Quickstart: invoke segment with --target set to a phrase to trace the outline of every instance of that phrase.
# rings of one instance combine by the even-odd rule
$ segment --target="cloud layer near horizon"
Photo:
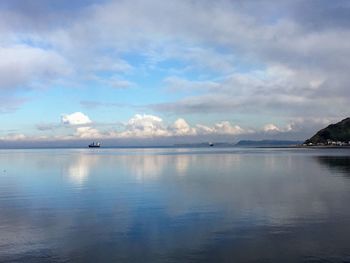
[[[228,121],[221,121],[211,126],[201,124],[197,124],[192,126],[184,119],[180,118],[170,124],[166,122],[158,116],[143,114],[137,114],[124,123],[118,125],[114,124],[106,125],[92,121],[87,115],[81,112],[76,112],[69,114],[61,114],[61,122],[47,124],[37,127],[43,131],[50,130],[66,130],[65,134],[50,136],[43,135],[39,136],[26,136],[25,134],[12,132],[5,136],[0,137],[0,141],[11,142],[18,141],[35,143],[36,142],[64,141],[97,140],[109,140],[109,144],[113,146],[113,140],[118,140],[116,142],[127,141],[135,139],[142,140],[153,140],[171,138],[170,143],[176,142],[175,138],[182,138],[179,142],[189,142],[194,143],[224,139],[228,142],[235,142],[243,138],[248,138],[252,136],[260,138],[288,138],[288,134],[298,133],[303,131],[303,123],[299,122],[291,123],[284,127],[279,127],[272,123],[268,123],[258,129],[250,128],[246,128],[233,124]],[[321,125],[325,123],[321,120],[313,120]],[[164,140],[159,144],[164,145],[170,145]]]

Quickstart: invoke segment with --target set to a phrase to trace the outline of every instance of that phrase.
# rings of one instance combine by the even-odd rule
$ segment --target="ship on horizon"
[[[102,145],[98,142],[93,142],[87,146],[90,148],[98,148]]]

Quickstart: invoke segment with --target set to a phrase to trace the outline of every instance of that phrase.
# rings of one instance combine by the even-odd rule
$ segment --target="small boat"
[[[214,146],[214,143],[210,142],[209,141],[209,146],[212,147]]]
[[[87,146],[90,148],[98,148],[102,145],[98,142],[94,142],[90,144]]]

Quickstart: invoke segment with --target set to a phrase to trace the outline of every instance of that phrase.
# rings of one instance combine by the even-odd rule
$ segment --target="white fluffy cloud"
[[[271,123],[270,124],[266,124],[263,128],[263,131],[266,132],[277,132],[281,131],[280,128],[279,128],[275,125]]]
[[[234,136],[252,132],[248,129],[244,129],[237,125],[232,125],[229,121],[224,121],[217,123],[212,126],[207,126],[198,124],[193,127],[182,118],[177,119],[174,123],[170,124],[165,123],[160,117],[154,115],[144,114],[137,114],[131,118],[118,130],[114,127],[109,127],[109,130],[101,130],[97,127],[93,127],[93,123],[89,118],[89,117],[80,112],[75,112],[75,113],[63,115],[61,117],[61,122],[65,125],[69,125],[69,127],[74,128],[74,133],[64,138],[77,138],[81,139],[96,138],[104,139],[123,138],[146,138],[169,137],[195,136],[212,135],[225,135]],[[51,127],[58,127],[56,124]]]
[[[75,112],[71,114],[63,114],[61,117],[61,121],[63,124],[70,125],[87,125],[92,123],[92,122],[88,116],[80,112]]]
[[[147,137],[160,136],[164,136],[168,135],[168,133],[165,127],[162,119],[156,116],[144,114],[142,115],[137,113],[134,117],[129,120],[125,126],[125,131],[121,132],[119,136],[124,137]]]
[[[197,133],[195,129],[190,127],[190,125],[182,118],[178,118],[174,123],[174,124],[169,127],[169,132],[174,135],[176,136],[187,135],[193,135]]]
[[[245,132],[247,132],[239,126],[237,125],[232,126],[228,121],[225,121],[215,124],[214,129],[215,132],[219,134],[227,134],[234,135],[241,134]]]
[[[101,133],[96,129],[91,127],[77,127],[74,135],[79,138],[98,138],[102,137]]]
[[[221,121],[223,122],[215,123],[213,127],[209,127],[204,125],[198,124],[196,126],[196,133],[199,134],[205,135],[206,134],[228,135],[237,135],[251,133],[251,130],[242,128],[238,125],[232,125],[230,122],[226,121]]]
[[[182,118],[177,119],[173,124],[166,125],[161,118],[153,115],[143,115],[137,114],[127,122],[125,126],[125,130],[117,134],[117,136],[122,137],[155,137],[186,136],[215,135],[232,135],[232,136],[246,133],[250,133],[250,130],[246,130],[237,125],[231,125],[231,123],[227,121],[223,121],[215,124],[211,127],[199,124],[192,127]]]

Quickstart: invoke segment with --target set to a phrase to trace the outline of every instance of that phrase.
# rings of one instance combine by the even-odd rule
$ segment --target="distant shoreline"
[[[341,148],[341,149],[345,148],[350,149],[350,145],[338,146],[333,146],[335,145],[331,146],[324,145],[320,146],[315,145],[313,146],[299,146],[297,147],[304,148],[315,148],[319,149],[322,148],[320,149],[325,148],[325,149],[332,148]]]
[[[233,146],[235,145],[229,146],[230,145],[224,146],[212,146],[214,147],[206,146],[180,146],[175,146],[108,146],[97,148],[90,148],[82,146],[80,147],[59,147],[12,147],[0,148],[0,152],[2,150],[40,150],[51,149],[55,150],[66,149],[73,149],[71,150],[77,149],[82,150],[80,149],[85,149],[93,151],[104,149],[171,149],[169,148],[176,149],[226,149],[232,148],[241,149],[350,149],[350,145],[344,146],[306,146],[298,145],[276,146],[258,146],[260,145],[254,146]]]

